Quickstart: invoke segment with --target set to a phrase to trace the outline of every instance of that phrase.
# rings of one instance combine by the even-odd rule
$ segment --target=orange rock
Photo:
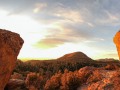
[[[86,81],[82,82],[80,86],[77,90],[120,90],[120,73],[118,69],[116,70],[117,69],[111,70],[106,70],[103,68],[97,68],[89,67],[86,67],[82,68],[78,71],[80,75],[78,75],[83,77],[80,79],[86,78]],[[87,69],[87,74],[86,72]]]
[[[4,90],[4,88],[9,80],[13,70],[14,69],[17,58],[17,57],[22,46],[24,42],[20,36],[18,35],[20,34],[15,33],[5,30],[0,29],[0,90]]]
[[[113,40],[116,46],[119,58],[120,61],[120,31],[118,31],[114,37]]]

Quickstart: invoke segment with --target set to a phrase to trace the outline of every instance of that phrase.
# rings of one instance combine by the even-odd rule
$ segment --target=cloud
[[[89,22],[87,23],[90,27],[94,27],[95,26],[91,23]]]
[[[0,5],[1,9],[6,9],[12,14],[17,14],[24,13],[30,17],[31,17],[38,21],[43,22],[41,23],[48,22],[46,25],[46,26],[49,24],[59,22],[57,23],[64,24],[64,27],[62,24],[61,28],[65,28],[64,32],[65,30],[66,32],[66,28],[69,29],[73,29],[70,31],[75,31],[71,33],[78,33],[81,35],[80,33],[90,33],[94,30],[95,32],[94,33],[98,35],[97,33],[101,33],[102,30],[101,31],[99,30],[100,26],[102,27],[101,30],[105,26],[109,25],[114,26],[114,24],[119,25],[120,22],[119,21],[120,16],[119,12],[120,6],[119,8],[120,3],[119,0],[90,0],[92,1],[86,0],[65,0],[19,0],[21,1],[13,0],[2,0],[4,1],[0,1]],[[92,27],[93,29],[89,28]],[[105,27],[104,31],[106,29]],[[96,27],[98,28],[93,28]],[[91,29],[92,31],[90,31]],[[84,35],[86,34],[82,34]]]
[[[90,0],[92,1],[86,0],[68,0],[32,0],[22,0],[18,1],[14,0],[3,0],[5,1],[0,1],[0,7],[9,11],[9,15],[16,14],[24,14],[28,15],[33,18],[37,21],[39,21],[45,23],[50,23],[63,20],[75,23],[82,23],[86,24],[92,28],[97,25],[110,25],[108,24],[115,25],[119,25],[120,23],[118,20],[119,20],[119,8],[120,10],[119,4],[120,4],[118,0],[114,1],[110,0],[102,1],[104,0]],[[116,6],[114,8],[112,3],[116,4]],[[117,12],[118,15],[113,15]],[[112,7],[109,7],[110,6]],[[116,7],[118,8],[115,8]]]
[[[110,13],[110,12],[105,10],[104,13],[104,18],[102,19],[97,19],[97,23],[99,24],[106,25],[114,25],[112,26],[120,25],[120,21],[119,20],[120,16],[116,15],[118,14]]]
[[[65,39],[62,39],[58,38],[54,37],[56,38],[50,37],[52,38],[47,38],[43,39],[39,42],[36,44],[34,45],[38,48],[41,48],[46,49],[56,47],[65,43],[65,42],[69,42]]]
[[[86,41],[90,41],[93,37],[94,36],[90,33],[86,33],[88,32],[84,31],[72,26],[70,27],[71,26],[66,26],[62,25],[64,26],[57,27],[53,29],[49,30],[48,31],[48,35],[46,35],[46,37],[42,39],[34,45],[35,47],[40,48],[46,49],[51,48],[57,47],[66,43],[77,43],[75,44],[80,43],[85,43]]]
[[[55,16],[65,20],[69,20],[70,21],[79,23],[83,23],[84,21],[79,11],[71,10],[63,8],[60,9],[54,14]]]
[[[14,0],[3,0],[5,1],[0,1],[0,6],[1,8],[6,10],[10,12],[10,14],[17,14],[25,12],[23,11],[28,11],[32,8],[34,3],[36,2],[32,0],[26,1],[28,0],[22,0],[18,1]]]
[[[36,2],[35,7],[33,10],[34,13],[38,13],[43,9],[48,6],[47,5],[46,3],[37,3]]]
[[[47,7],[47,3],[42,1],[43,0],[3,0],[5,1],[0,1],[0,8],[5,10],[8,11],[9,11],[9,15],[16,14],[23,14],[28,15],[32,17],[33,15],[31,14],[37,13],[39,13],[37,12],[44,10],[42,9]]]
[[[80,12],[81,11],[70,9],[65,7],[61,7],[61,5],[57,4],[59,5],[55,7],[57,8],[53,8],[49,7],[49,3],[47,7],[46,9],[47,10],[45,10],[41,13],[36,13],[38,14],[34,15],[34,17],[37,21],[41,21],[47,24],[55,22],[62,22],[60,21],[64,22],[63,21],[71,23],[84,23],[84,20]]]

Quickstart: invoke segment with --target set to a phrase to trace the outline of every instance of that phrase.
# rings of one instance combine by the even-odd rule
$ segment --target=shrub
[[[61,75],[63,74],[59,73],[57,73],[54,75],[48,80],[47,81],[45,85],[44,90],[59,90],[60,89],[61,81]]]
[[[62,76],[61,81],[62,87],[61,85],[61,90],[77,90],[77,89],[80,85],[80,79],[77,71],[76,72],[72,72],[64,73]]]
[[[98,81],[102,80],[103,77],[100,71],[98,70],[97,70],[93,71],[93,72],[89,77],[87,80],[87,84],[88,83],[94,82],[94,83]]]
[[[27,77],[25,81],[27,87],[29,88],[33,87],[37,89],[43,88],[44,83],[42,82],[44,81],[43,78],[43,77],[36,73],[29,73],[31,74],[27,74]]]

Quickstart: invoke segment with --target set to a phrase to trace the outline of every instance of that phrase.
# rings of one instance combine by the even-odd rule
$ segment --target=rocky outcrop
[[[114,37],[113,40],[114,44],[115,43],[117,50],[119,58],[120,61],[120,31],[118,31]]]
[[[25,79],[22,74],[20,74],[16,72],[14,72],[12,76],[11,74],[11,79],[19,79],[24,80]]]
[[[15,66],[15,65],[17,58],[17,57],[22,46],[24,42],[20,36],[19,34],[11,32],[11,31],[4,30],[0,29],[0,90],[4,90],[4,88],[9,80],[12,72]]]
[[[57,59],[60,60],[70,60],[83,61],[83,62],[87,61],[91,61],[92,59],[88,57],[88,56],[81,52],[72,52],[74,53],[70,53],[63,56]]]
[[[24,80],[18,79],[10,79],[5,88],[5,90],[27,90],[25,86],[25,84]]]
[[[119,68],[115,68],[111,69],[111,67],[114,67],[113,65],[111,66],[110,65],[108,69],[108,66],[104,68],[100,68],[86,67],[82,68],[79,70],[79,74],[83,76],[84,78],[85,77],[85,79],[85,80],[78,89],[79,90],[120,90],[120,80],[119,76],[120,76]],[[85,76],[87,76],[86,78]]]

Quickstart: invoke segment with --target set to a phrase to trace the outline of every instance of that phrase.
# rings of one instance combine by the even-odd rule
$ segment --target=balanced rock
[[[4,88],[9,80],[13,70],[15,66],[16,60],[17,62],[17,57],[22,46],[24,42],[22,38],[21,38],[19,34],[9,31],[1,29],[0,30],[0,90],[4,90]]]

